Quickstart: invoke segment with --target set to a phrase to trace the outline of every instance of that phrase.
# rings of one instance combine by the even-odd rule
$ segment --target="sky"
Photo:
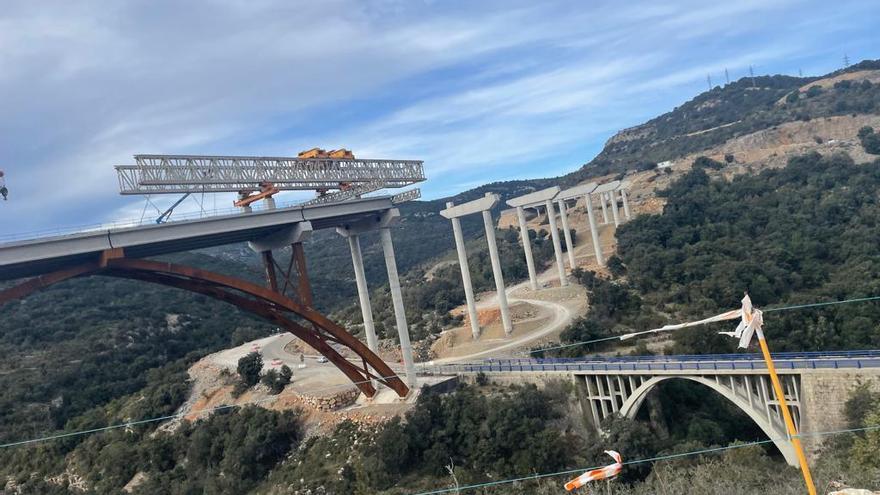
[[[725,2],[557,1],[324,0],[311,2],[284,0],[103,1],[0,0],[0,169],[5,170],[10,199],[0,203],[0,236],[155,216],[157,210],[140,197],[120,196],[114,165],[133,163],[132,155],[151,153],[286,156],[314,147],[351,149],[358,157],[424,160],[428,181],[421,185],[423,197],[433,200],[493,181],[561,175],[590,161],[614,133],[670,110],[707,88],[707,75],[722,85],[726,68],[732,80],[745,76],[752,65],[756,74],[820,75],[842,67],[844,54],[852,61],[880,57],[880,4],[875,0],[851,1],[742,0]],[[185,200],[180,211],[231,207],[231,194]],[[153,201],[160,209],[178,198],[154,195]],[[278,202],[305,199],[304,193],[285,193]]]

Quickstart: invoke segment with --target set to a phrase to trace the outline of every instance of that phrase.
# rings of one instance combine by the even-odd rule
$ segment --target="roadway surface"
[[[419,368],[423,372],[441,374],[509,372],[575,372],[580,371],[603,372],[623,372],[644,371],[648,372],[703,371],[759,371],[764,372],[766,367],[761,354],[745,354],[603,357],[528,359],[492,359],[471,363],[423,365]],[[773,353],[774,363],[778,371],[818,369],[847,369],[880,368],[880,350],[785,353]]]

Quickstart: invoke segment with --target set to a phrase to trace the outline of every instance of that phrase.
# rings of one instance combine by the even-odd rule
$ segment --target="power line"
[[[524,481],[536,480],[579,473],[595,469],[601,466],[583,468],[512,478],[445,489],[415,493],[411,495],[436,495],[501,485]],[[716,447],[680,453],[652,457],[623,462],[622,465],[631,465],[668,460],[677,458],[686,457],[766,444],[778,441],[788,441],[789,437],[763,440],[720,447]],[[795,437],[823,436],[880,430],[880,425],[873,425],[862,428],[846,429],[829,431],[800,433]]]
[[[763,309],[764,313],[811,308],[852,303],[873,301],[880,300],[880,296],[869,296],[871,297],[856,298],[838,301],[821,302],[787,306]],[[530,354],[571,347],[585,345],[612,340],[619,340],[621,335],[613,335],[615,336],[606,337],[556,346],[531,350],[527,352]]]
[[[103,427],[55,434],[36,438],[0,444],[0,449],[31,444],[89,434],[126,428],[151,423],[184,418],[188,416],[199,416],[207,413],[270,402],[286,396],[295,395],[281,393],[273,396],[237,404],[229,404],[208,408],[195,412],[184,413],[184,412],[140,420],[114,424]],[[366,381],[355,382],[325,387],[313,391],[322,392],[371,382],[374,380],[364,380]],[[379,377],[383,379],[392,377]]]

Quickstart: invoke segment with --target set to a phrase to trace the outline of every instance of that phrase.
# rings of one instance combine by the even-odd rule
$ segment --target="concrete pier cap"
[[[599,187],[597,183],[593,182],[589,182],[591,183],[577,185],[573,187],[560,191],[556,199],[563,200],[576,199],[587,194],[591,194]]]
[[[615,180],[610,182],[602,184],[595,188],[592,194],[601,194],[617,190],[622,184],[620,180]]]
[[[526,194],[506,201],[507,205],[514,207],[530,207],[543,206],[546,200],[554,200],[560,192],[560,187],[556,186],[552,187]]]
[[[248,242],[248,246],[254,251],[259,253],[283,248],[292,244],[300,243],[308,239],[311,235],[313,229],[310,221],[304,221],[284,228],[280,231],[256,240]]]
[[[500,196],[494,193],[487,192],[483,198],[482,198],[458,205],[449,206],[445,209],[440,211],[440,215],[448,219],[458,218],[464,216],[481,212],[486,210],[490,210],[497,205],[500,200]]]

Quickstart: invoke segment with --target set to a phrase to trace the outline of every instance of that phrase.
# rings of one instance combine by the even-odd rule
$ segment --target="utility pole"
[[[752,65],[749,65],[749,72],[752,83],[752,88],[755,88],[756,86],[753,68]]]
[[[850,66],[850,62],[847,54],[844,54],[843,60],[844,66],[844,68],[848,68]]]
[[[803,77],[803,73],[801,68],[800,67],[798,71],[799,77],[803,78],[801,77]]]
[[[711,76],[710,74],[707,74],[707,83],[709,91],[713,90],[712,89],[712,85]]]
[[[724,71],[726,84],[730,84],[730,82],[729,73],[727,68],[725,68]]]

